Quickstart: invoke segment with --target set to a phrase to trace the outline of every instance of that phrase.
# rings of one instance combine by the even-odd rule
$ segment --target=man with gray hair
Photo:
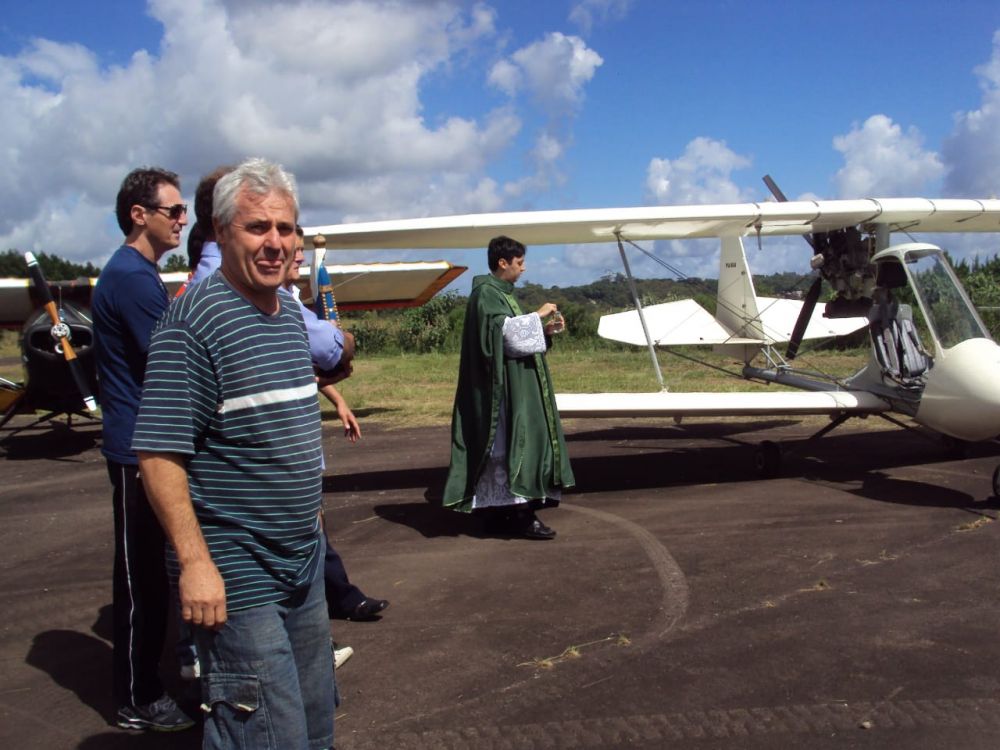
[[[334,689],[329,631],[322,580],[323,539],[320,526],[322,445],[317,390],[302,315],[295,300],[281,288],[294,255],[298,207],[293,177],[276,164],[252,158],[219,180],[214,191],[213,223],[222,254],[222,268],[174,302],[155,330],[151,340],[145,385],[133,442],[149,498],[171,544],[171,564],[177,577],[182,619],[194,626],[202,673],[205,748],[260,747],[257,738],[270,738],[282,748],[327,748],[333,745]]]

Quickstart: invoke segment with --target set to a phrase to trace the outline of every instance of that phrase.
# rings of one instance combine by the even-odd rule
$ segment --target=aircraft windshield
[[[991,338],[981,320],[972,306],[953,271],[940,253],[908,252],[905,256],[906,265],[914,288],[930,326],[942,348],[946,349],[971,338]]]

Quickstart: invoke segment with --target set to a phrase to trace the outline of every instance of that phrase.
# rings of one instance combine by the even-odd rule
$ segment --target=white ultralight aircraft
[[[415,249],[484,248],[492,237],[505,234],[527,245],[616,242],[632,289],[635,310],[602,317],[598,333],[606,339],[649,347],[657,377],[663,384],[654,347],[708,345],[742,359],[743,378],[797,388],[791,391],[726,393],[584,393],[556,395],[562,417],[643,417],[829,415],[833,421],[812,437],[821,437],[852,416],[880,415],[905,427],[890,414],[901,414],[955,442],[993,439],[1000,434],[1000,352],[939,247],[923,243],[890,244],[891,233],[1000,232],[1000,200],[891,198],[499,213],[307,227],[306,240],[333,249]],[[691,300],[642,307],[637,296],[624,246],[643,240],[718,238],[721,242],[717,311],[714,316]],[[812,267],[820,272],[804,301],[757,297],[744,250],[744,238],[804,234],[813,246]],[[871,358],[859,372],[844,380],[795,371],[791,365],[802,339],[844,335],[867,325],[872,343]],[[780,468],[781,446],[767,441],[756,448],[755,465],[764,476],[774,476]],[[834,299],[816,309],[823,279],[836,291]],[[1000,496],[1000,466],[993,478],[994,493]],[[920,325],[914,325],[914,309],[905,300],[917,303]],[[784,354],[776,346],[788,342]]]

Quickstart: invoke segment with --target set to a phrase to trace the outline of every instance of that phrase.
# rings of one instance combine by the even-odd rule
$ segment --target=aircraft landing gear
[[[774,478],[778,476],[785,458],[800,453],[806,444],[811,444],[824,436],[851,418],[851,414],[841,414],[831,418],[830,423],[819,430],[807,439],[804,444],[786,447],[777,442],[764,440],[756,448],[754,454],[754,469],[760,478]]]
[[[773,478],[778,476],[781,467],[782,455],[781,447],[778,443],[771,441],[763,441],[757,447],[754,454],[754,467],[758,475],[763,478]]]
[[[968,457],[969,449],[969,442],[946,435],[942,435],[942,442],[949,456],[957,460],[962,460]]]

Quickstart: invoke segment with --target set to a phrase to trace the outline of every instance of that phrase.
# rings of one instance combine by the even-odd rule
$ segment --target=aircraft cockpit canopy
[[[904,251],[902,256],[912,287],[930,330],[941,349],[948,349],[966,340],[977,338],[992,339],[988,331],[940,249],[927,245]]]

